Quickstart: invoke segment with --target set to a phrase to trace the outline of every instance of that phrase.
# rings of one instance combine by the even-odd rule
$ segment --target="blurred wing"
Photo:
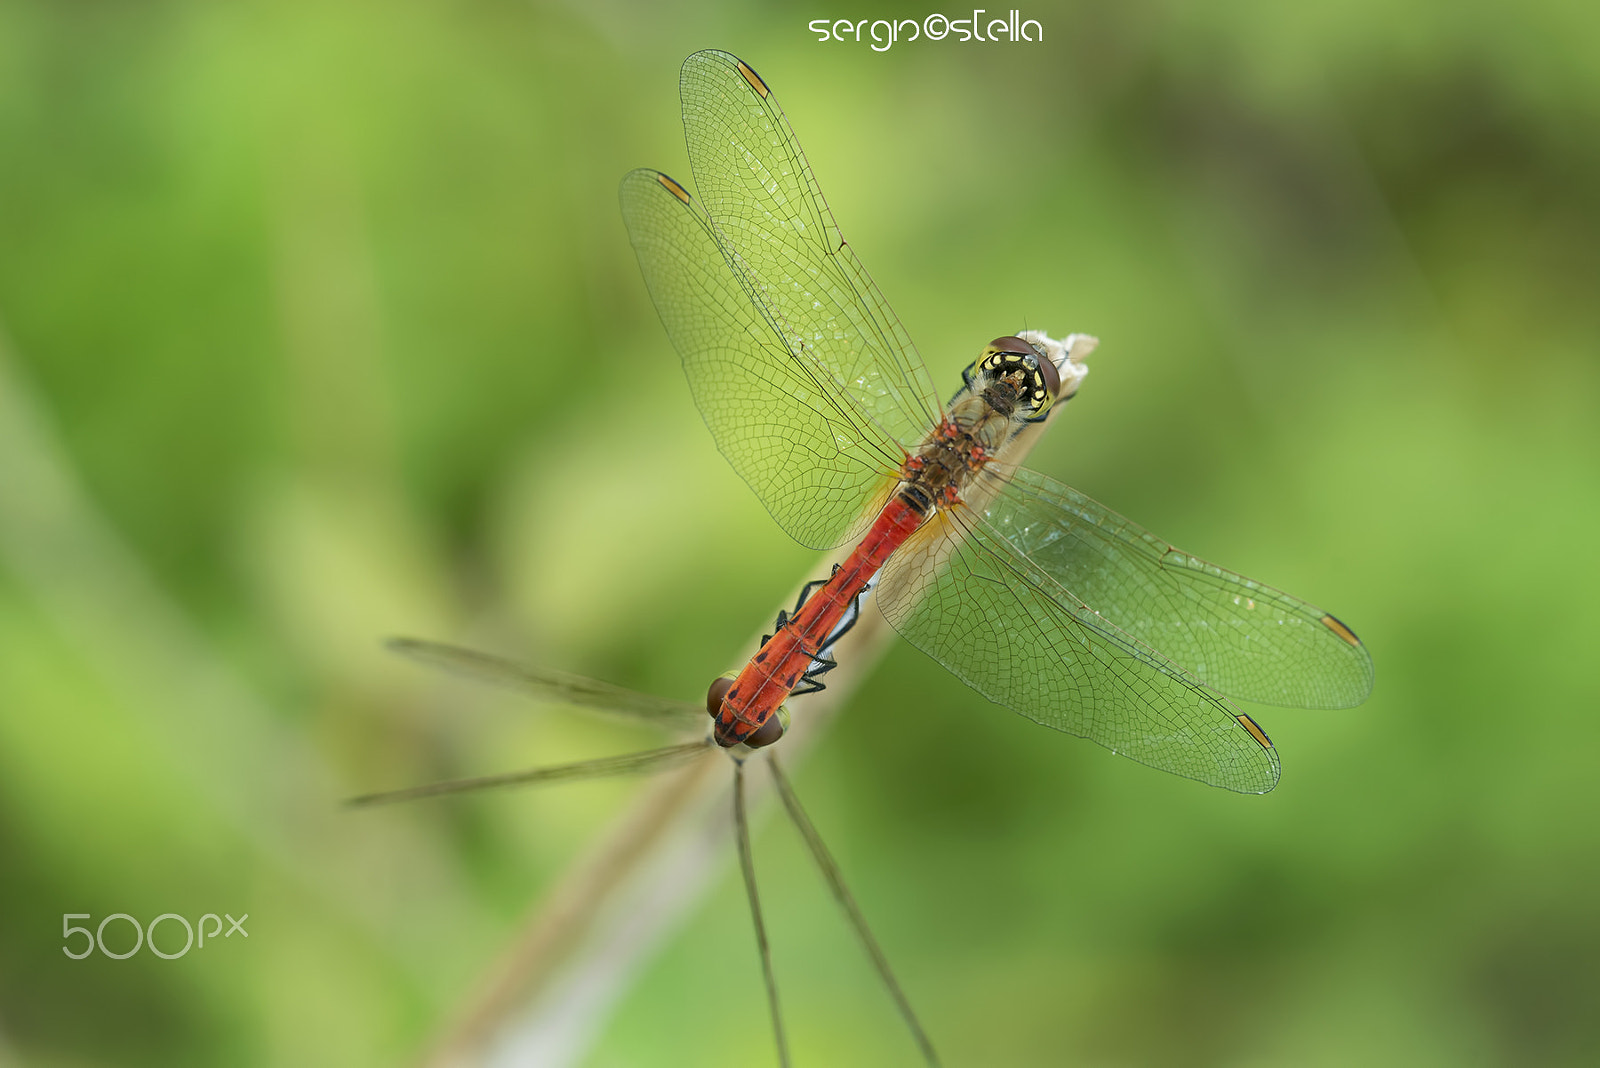
[[[542,700],[578,706],[673,727],[706,727],[709,722],[708,712],[700,705],[643,694],[572,674],[531,667],[488,654],[446,644],[406,638],[389,639],[387,648],[416,662],[466,677],[511,689]]]
[[[1235,699],[1300,708],[1346,708],[1361,703],[1372,689],[1373,668],[1369,653],[1347,626],[1317,607],[1182,552],[1076,490],[1030,470],[1019,468],[982,513],[987,533],[1046,574],[1074,606],[1081,604],[1121,632],[1176,664],[1181,671],[1211,689]]]
[[[348,807],[364,807],[492,789],[560,782],[579,781],[657,771],[701,757],[713,748],[716,743],[708,739],[617,756],[478,777],[444,781],[350,798],[344,803]]]
[[[881,611],[900,634],[986,697],[1046,726],[1088,739],[1145,765],[1243,793],[1264,793],[1276,786],[1279,759],[1267,736],[1250,719],[1168,661],[1099,618],[1044,571],[964,507],[939,512],[890,558],[876,591]]]
[[[737,269],[735,256],[720,243],[700,206],[670,177],[651,170],[637,170],[624,177],[620,193],[623,215],[653,302],[681,358],[692,395],[721,452],[789,535],[808,547],[826,549],[859,535],[872,518],[869,505],[882,503],[905,456],[898,443],[863,416],[815,363],[792,352],[748,279]]]

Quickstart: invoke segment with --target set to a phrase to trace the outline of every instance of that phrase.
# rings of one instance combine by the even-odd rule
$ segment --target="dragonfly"
[[[682,113],[694,190],[657,169],[634,170],[620,184],[622,212],[647,288],[680,359],[693,397],[719,450],[789,536],[816,550],[854,546],[828,578],[810,584],[743,668],[712,681],[704,705],[712,720],[705,737],[639,753],[367,795],[362,804],[655,769],[722,747],[734,758],[734,829],[781,1063],[789,1060],[750,852],[743,764],[784,736],[790,696],[819,688],[869,589],[878,610],[901,636],[992,702],[1151,767],[1240,793],[1266,793],[1277,785],[1282,765],[1268,734],[1232,700],[1302,708],[1346,708],[1364,701],[1373,684],[1372,658],[1353,630],[1327,611],[1178,549],[1092,499],[1018,462],[1042,428],[1080,391],[1096,338],[1028,331],[997,337],[979,351],[946,401],[902,325],[840,231],[793,131],[768,83],[746,62],[710,49],[688,57],[679,76]],[[408,640],[398,650],[425,662],[566,701],[667,722],[683,720],[691,707],[445,645]],[[845,910],[929,1065],[938,1058],[823,844],[769,750],[779,796]]]
[[[715,700],[717,743],[727,746],[776,734],[768,725],[855,597],[874,579],[876,607],[903,637],[992,702],[1146,765],[1238,792],[1267,793],[1279,779],[1280,759],[1266,732],[1229,699],[1304,708],[1348,708],[1366,699],[1374,680],[1370,655],[1351,627],[1314,605],[1185,553],[1090,498],[1011,459],[1030,429],[1079,392],[1096,339],[1077,333],[1057,341],[1037,331],[999,337],[984,347],[947,403],[908,334],[842,235],[794,132],[769,86],[751,66],[725,51],[690,55],[679,77],[682,114],[695,192],[659,170],[635,169],[620,185],[621,208],[645,281],[717,447],[786,533],[811,549],[857,546]]]

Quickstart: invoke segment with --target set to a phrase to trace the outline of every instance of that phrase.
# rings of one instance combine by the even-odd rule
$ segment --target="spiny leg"
[[[784,1068],[789,1068],[790,1063],[769,946],[761,910],[754,869],[745,799],[744,764],[736,759],[734,777],[734,816],[736,840],[741,869],[751,910],[775,1035],[780,1065]]]
[[[803,585],[798,595],[794,609],[790,612],[780,610],[777,617],[776,628],[781,629],[789,620],[792,614],[798,614],[812,594],[826,586],[830,580],[813,580]],[[829,576],[837,574],[842,565],[835,563]]]
[[[804,672],[801,681],[791,692],[791,696],[800,696],[821,691],[826,688],[820,677],[838,666],[832,655],[837,644],[859,621],[862,608],[862,599],[875,583],[875,577],[852,598],[839,622],[824,642]],[[802,602],[808,596],[812,583],[802,594]],[[779,627],[786,621],[780,612]]]
[[[801,834],[835,897],[846,914],[910,1030],[927,1064],[938,1068],[940,1062],[932,1045],[889,966],[887,959],[868,926],[857,904],[845,884],[840,870],[805,812],[774,754],[769,754],[768,761],[778,792],[789,815]]]

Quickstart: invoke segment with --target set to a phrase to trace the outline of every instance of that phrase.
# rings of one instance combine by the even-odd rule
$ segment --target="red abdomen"
[[[725,695],[716,719],[715,740],[724,747],[740,743],[770,718],[798,684],[851,603],[891,555],[924,520],[927,515],[897,493],[886,506],[864,538],[828,582],[808,598],[794,616],[752,657]]]

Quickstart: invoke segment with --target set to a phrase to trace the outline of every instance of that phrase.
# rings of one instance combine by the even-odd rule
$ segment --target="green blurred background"
[[[375,1065],[404,1063],[428,1042],[539,895],[638,787],[618,782],[350,816],[335,801],[368,789],[624,750],[648,737],[433,679],[378,648],[394,632],[459,640],[659,693],[692,698],[820,560],[788,541],[712,449],[639,278],[615,202],[617,179],[638,164],[688,177],[675,99],[677,65],[702,46],[738,52],[776,88],[846,231],[946,388],[987,339],[1025,326],[1100,335],[1093,376],[1032,461],[1188,549],[1327,606],[1357,629],[1374,653],[1378,686],[1364,707],[1335,713],[1250,709],[1277,741],[1285,771],[1275,794],[1241,798],[1153,772],[989,706],[914,650],[898,643],[797,780],[950,1065],[1571,1065],[1600,1063],[1600,681],[1600,298],[1600,18],[1590,6],[1375,2],[1028,6],[1045,44],[817,44],[806,22],[939,9],[464,2],[10,2],[0,11],[0,1058],[41,1065]],[[709,897],[626,997],[588,1064],[761,1065],[772,1059],[742,895],[730,862]],[[757,843],[799,1064],[912,1064],[915,1054],[792,834],[774,820]],[[176,960],[63,957],[60,915],[249,913],[248,932]]]

